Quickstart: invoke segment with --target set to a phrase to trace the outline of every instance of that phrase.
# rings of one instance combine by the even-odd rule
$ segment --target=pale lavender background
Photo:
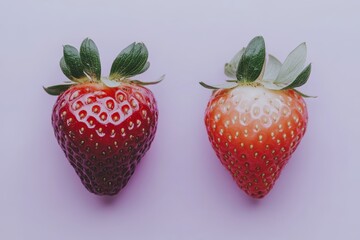
[[[194,240],[237,239],[360,239],[360,159],[359,155],[360,127],[360,81],[359,77],[360,29],[359,1],[235,1],[223,0],[218,2],[209,0],[153,1],[140,0],[118,1],[44,1],[1,1],[0,32],[1,110],[0,225],[0,239],[89,239],[163,240],[188,239]],[[69,43],[78,47],[87,35],[95,40],[100,50],[104,73],[108,72],[113,59],[121,49],[133,41],[145,41],[150,51],[151,68],[142,76],[142,80],[152,80],[166,72],[166,81],[150,88],[157,97],[160,113],[159,128],[151,149],[141,163],[127,187],[115,198],[101,198],[87,192],[66,160],[53,135],[50,118],[54,98],[45,94],[41,86],[55,84],[65,79],[58,66],[63,44]],[[268,51],[283,60],[288,52],[305,40],[308,45],[308,58],[313,64],[313,73],[303,91],[320,97],[306,100],[310,117],[307,134],[270,194],[260,201],[250,199],[238,189],[228,173],[220,164],[208,142],[203,122],[203,113],[211,92],[200,87],[197,82],[219,83],[226,79],[222,71],[223,64],[253,37],[260,34],[265,37]]]

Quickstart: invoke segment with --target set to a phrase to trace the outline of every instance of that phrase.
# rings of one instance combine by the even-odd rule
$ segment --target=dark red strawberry
[[[130,77],[146,71],[149,66],[147,49],[143,43],[133,43],[122,51],[114,61],[109,78],[101,77],[101,69],[98,51],[94,42],[89,39],[85,39],[82,44],[79,53],[75,48],[68,45],[64,46],[64,56],[59,63],[64,73],[72,82],[68,84],[49,87],[44,89],[51,95],[59,95],[54,107],[52,117],[52,123],[55,135],[59,144],[84,185],[90,192],[100,195],[113,195],[118,193],[127,183],[134,172],[137,165],[148,150],[154,138],[157,126],[158,112],[155,99],[151,91],[141,85],[158,83],[157,82],[145,83],[138,80],[131,80]]]
[[[229,170],[239,187],[249,195],[255,198],[261,198],[269,193],[284,167],[299,144],[306,130],[308,118],[307,109],[301,93],[293,89],[304,84],[310,75],[311,67],[310,63],[304,70],[306,54],[306,45],[302,44],[294,50],[282,64],[270,54],[267,68],[265,68],[265,45],[262,37],[256,37],[225,66],[225,72],[227,76],[236,80],[229,80],[227,85],[214,87],[201,83],[206,88],[215,89],[206,109],[205,114],[205,122],[208,135],[213,148],[224,166]]]

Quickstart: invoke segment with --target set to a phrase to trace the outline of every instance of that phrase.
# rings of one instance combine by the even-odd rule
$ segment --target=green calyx
[[[112,65],[109,77],[101,77],[101,63],[98,49],[93,40],[86,38],[82,43],[79,51],[74,47],[70,45],[65,45],[63,48],[63,56],[60,61],[60,68],[66,77],[72,81],[70,83],[57,85],[43,88],[49,95],[58,95],[65,91],[73,85],[81,83],[102,83],[107,86],[112,87],[118,86],[123,82],[145,85],[155,84],[163,80],[164,76],[161,77],[158,81],[150,82],[144,82],[137,80],[128,79],[144,72],[149,68],[150,64],[148,61],[148,51],[144,43],[133,43],[120,52],[114,61]]]
[[[200,82],[203,87],[210,89],[229,89],[234,88],[240,85],[249,85],[256,86],[260,85],[272,90],[282,90],[293,89],[300,93],[304,97],[310,97],[294,89],[296,88],[300,87],[306,83],[311,73],[311,63],[304,68],[307,53],[306,44],[302,43],[291,52],[286,59],[283,64],[272,55],[268,55],[267,63],[266,59],[265,43],[262,36],[257,36],[251,40],[247,47],[242,49],[232,58],[230,62],[225,64],[225,75],[231,79],[226,81],[226,84],[216,85],[210,85]]]

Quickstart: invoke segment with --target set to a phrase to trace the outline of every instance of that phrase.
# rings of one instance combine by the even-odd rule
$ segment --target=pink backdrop
[[[360,81],[359,77],[360,31],[359,1],[297,1],[224,1],[192,0],[170,1],[161,0],[101,1],[90,0],[66,1],[13,1],[0,1],[0,30],[1,110],[0,239],[119,239],[190,240],[243,239],[360,239],[359,204],[360,161],[358,149],[360,130]],[[151,88],[157,98],[160,114],[158,131],[151,149],[143,160],[126,188],[115,198],[98,197],[87,192],[80,182],[55,140],[50,121],[51,112],[55,99],[45,94],[41,86],[55,84],[65,79],[58,65],[64,43],[79,46],[84,37],[91,37],[97,44],[100,50],[104,73],[109,71],[111,63],[121,49],[134,41],[144,41],[149,48],[151,67],[141,78],[146,81],[155,79],[165,72],[167,80]],[[264,35],[268,51],[283,60],[292,49],[305,40],[308,45],[308,61],[313,63],[313,72],[308,83],[302,90],[311,95],[317,95],[318,99],[307,99],[309,122],[307,134],[272,191],[265,199],[258,201],[248,198],[236,185],[216,157],[208,141],[203,121],[204,110],[211,92],[199,86],[197,82],[220,83],[226,79],[223,73],[223,64],[256,35]]]

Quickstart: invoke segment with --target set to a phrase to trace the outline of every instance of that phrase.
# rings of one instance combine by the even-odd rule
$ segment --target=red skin
[[[261,198],[269,193],[283,168],[286,164],[297,147],[305,133],[308,119],[307,110],[304,100],[299,94],[292,90],[274,91],[259,87],[246,86],[237,88],[230,90],[224,89],[218,90],[213,94],[208,104],[205,114],[205,122],[210,142],[222,164],[228,169],[239,187],[252,197],[257,198]]]
[[[138,163],[148,150],[154,138],[157,126],[158,112],[155,99],[151,91],[144,87],[133,84],[123,83],[118,87],[111,88],[103,85],[92,83],[75,85],[60,95],[53,108],[52,121],[54,132],[59,144],[84,185],[89,191],[98,195],[115,195],[126,185],[133,173]]]

